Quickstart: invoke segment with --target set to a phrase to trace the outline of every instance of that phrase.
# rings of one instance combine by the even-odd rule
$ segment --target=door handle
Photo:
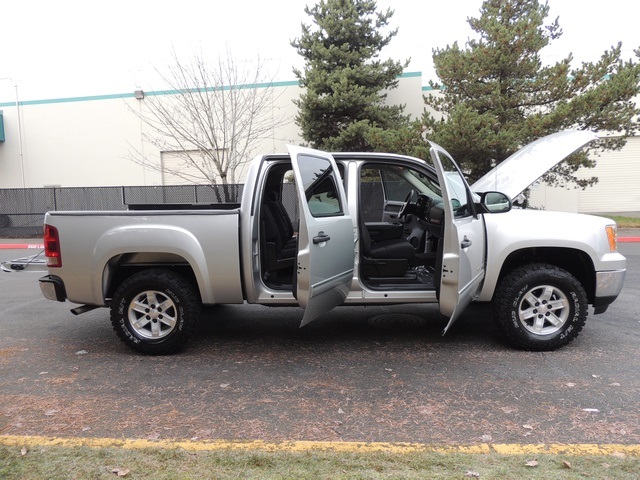
[[[329,241],[330,240],[330,236],[326,234],[322,231],[320,231],[317,236],[313,237],[313,244],[318,244]]]
[[[465,249],[466,248],[470,247],[472,245],[472,241],[468,239],[468,238],[465,234],[464,238],[461,243],[461,248]]]

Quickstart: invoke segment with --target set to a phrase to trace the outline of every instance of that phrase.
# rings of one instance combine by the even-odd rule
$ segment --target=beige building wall
[[[146,99],[137,100],[132,93],[79,98],[59,99],[20,102],[21,129],[18,129],[15,105],[0,104],[5,124],[5,142],[0,142],[0,188],[59,186],[71,187],[78,186],[162,185],[162,173],[157,169],[144,167],[133,160],[140,151],[150,164],[160,165],[162,152],[144,140],[145,134],[152,133],[150,127],[142,122],[134,111],[144,112]],[[286,143],[300,143],[298,130],[293,120],[296,111],[292,100],[300,95],[300,89],[294,81],[278,85],[274,105],[274,118],[285,118],[275,125],[271,134],[262,140],[254,154],[283,150]]]
[[[152,166],[161,166],[162,152],[144,140],[145,135],[153,132],[132,111],[144,112],[146,99],[136,99],[133,92],[127,94],[61,99],[50,99],[20,102],[21,129],[17,127],[15,102],[0,103],[4,116],[6,142],[0,143],[0,188],[60,186],[71,187],[80,186],[161,185],[164,179],[173,179]],[[303,143],[295,119],[297,108],[292,102],[300,96],[301,90],[296,81],[277,83],[274,92],[273,117],[279,120],[268,136],[264,137],[247,160],[258,154],[284,152],[286,143],[297,144]],[[422,109],[421,84],[422,79],[420,73],[408,73],[399,78],[400,87],[388,93],[388,102],[405,104],[408,113],[418,116]],[[132,159],[140,151],[152,167],[144,167]],[[237,181],[242,182],[247,170],[246,166],[237,172]],[[20,142],[22,146],[22,156],[19,151]],[[174,178],[171,183],[181,183]]]
[[[541,183],[534,184],[531,188],[530,202],[532,206],[548,210],[584,213],[619,213],[640,211],[640,191],[638,187],[640,183],[640,136],[636,136],[627,139],[627,143],[621,150],[603,153],[597,160],[597,166],[593,169],[585,169],[577,173],[577,177],[588,178],[595,176],[599,179],[597,184],[584,190],[572,188],[553,188]]]
[[[165,183],[182,183],[154,168],[144,167],[132,160],[133,151],[142,152],[147,161],[156,166],[161,165],[163,153],[144,140],[145,133],[152,133],[132,111],[144,111],[146,99],[137,100],[132,93],[90,97],[20,101],[20,129],[18,125],[15,101],[0,99],[0,108],[3,112],[5,141],[0,143],[0,188],[60,186],[71,187],[80,186],[161,185]],[[620,212],[640,210],[640,137],[629,138],[627,146],[621,152],[609,152],[600,156],[596,169],[584,172],[586,176],[596,175],[601,179],[596,186],[586,190],[552,189],[538,183],[532,187],[531,203],[535,206],[546,209],[579,212]],[[250,157],[260,154],[285,151],[285,144],[303,144],[295,119],[297,109],[293,102],[300,96],[301,90],[296,81],[278,83],[274,92],[273,116],[282,119],[260,143]],[[400,78],[398,88],[387,92],[387,103],[405,105],[406,112],[417,119],[424,112],[423,93],[431,93],[423,87],[421,74],[408,72]],[[241,184],[246,173],[245,167],[237,172],[237,179]],[[174,152],[164,152],[165,159],[172,156]]]

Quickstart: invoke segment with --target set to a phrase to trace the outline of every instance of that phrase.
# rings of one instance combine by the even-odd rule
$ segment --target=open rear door
[[[353,275],[354,261],[354,229],[352,220],[348,213],[344,188],[333,157],[327,153],[295,146],[287,146],[291,158],[296,181],[296,188],[300,205],[300,223],[298,237],[298,249],[294,287],[298,304],[306,310],[301,325],[305,325],[322,314],[343,303],[347,296]]]
[[[441,187],[445,215],[439,299],[440,311],[450,319],[443,332],[445,334],[468,304],[474,299],[484,280],[486,263],[486,245],[484,219],[474,211],[472,195],[464,177],[455,163],[444,149],[432,143],[431,154]]]

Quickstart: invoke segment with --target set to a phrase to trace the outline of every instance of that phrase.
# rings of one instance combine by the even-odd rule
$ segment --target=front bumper
[[[596,283],[595,294],[593,303],[594,309],[594,314],[604,313],[610,304],[614,302],[622,290],[626,273],[626,269],[621,269],[617,270],[605,271],[596,272]]]
[[[43,295],[46,299],[63,302],[66,300],[66,292],[63,280],[59,277],[52,275],[47,275],[40,278],[39,283]]]

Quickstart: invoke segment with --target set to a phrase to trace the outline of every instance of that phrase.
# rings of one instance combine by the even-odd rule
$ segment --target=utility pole
[[[7,80],[13,82],[15,91],[15,101],[17,122],[18,132],[18,142],[19,158],[21,174],[22,188],[26,188],[24,165],[24,160],[22,140],[22,131],[20,111],[20,105],[18,91],[18,86],[17,81],[12,78],[8,77],[3,77],[5,78],[0,78],[0,80]]]

